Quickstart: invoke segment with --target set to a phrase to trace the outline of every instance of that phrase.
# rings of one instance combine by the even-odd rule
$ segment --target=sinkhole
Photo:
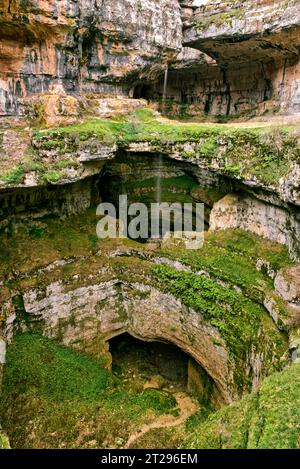
[[[163,237],[166,232],[182,231],[178,226],[183,227],[184,216],[191,217],[192,230],[195,231],[197,225],[196,212],[196,204],[204,204],[204,215],[202,212],[200,220],[204,218],[204,229],[208,230],[210,212],[215,201],[224,196],[224,190],[219,189],[220,185],[218,180],[213,180],[212,176],[207,174],[203,170],[200,175],[196,166],[182,161],[176,161],[160,153],[140,153],[119,152],[115,159],[106,163],[102,171],[99,183],[99,192],[102,202],[112,203],[119,213],[119,195],[126,195],[128,205],[135,203],[143,203],[148,209],[147,215],[146,230],[140,230],[139,236],[133,239],[143,242],[147,241],[153,233],[151,229],[151,204],[156,203],[162,204],[166,203],[170,205],[175,204],[180,206],[177,212],[172,209],[170,213],[170,223],[162,224],[162,212],[159,212],[160,221],[158,229],[159,237]],[[128,222],[137,216],[128,215]],[[190,210],[186,204],[190,204]]]

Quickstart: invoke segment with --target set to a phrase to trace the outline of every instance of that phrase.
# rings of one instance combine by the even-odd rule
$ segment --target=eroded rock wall
[[[183,32],[183,45],[189,48],[199,49],[212,59],[204,65],[198,59],[194,61],[194,65],[183,73],[177,70],[170,73],[170,86],[168,92],[168,97],[189,106],[188,113],[192,115],[210,114],[221,115],[238,115],[250,111],[254,114],[262,114],[269,110],[296,113],[300,113],[300,101],[299,86],[300,82],[299,55],[299,0],[281,1],[261,0],[257,2],[236,0],[232,2],[208,1],[182,2]]]
[[[281,207],[263,201],[248,195],[234,194],[229,194],[222,199],[216,202],[210,215],[210,229],[214,230],[232,228],[240,228],[244,230],[250,231],[258,235],[288,246],[290,252],[297,257],[297,253],[300,253],[300,243],[299,239],[300,227],[300,220],[299,213],[293,213]]]
[[[27,187],[26,189],[8,190],[0,193],[0,229],[8,230],[14,225],[29,223],[35,220],[38,220],[48,216],[56,216],[61,218],[68,217],[76,213],[80,213],[89,208],[93,200],[93,193],[95,196],[94,203],[97,203],[97,193],[94,178],[88,177],[83,180],[71,184],[61,185],[49,185],[46,187]]]
[[[153,284],[153,278],[147,274],[147,256],[141,252],[129,252],[123,249],[119,250],[110,249],[107,253],[97,252],[94,256],[78,258],[59,259],[41,269],[24,272],[19,279],[23,285],[11,290],[13,310],[7,313],[2,329],[6,341],[10,341],[16,332],[26,330],[37,331],[64,344],[102,358],[106,361],[107,368],[111,365],[108,340],[125,332],[145,341],[160,341],[173,343],[188,354],[205,370],[215,383],[216,389],[214,400],[219,405],[230,402],[248,390],[256,388],[262,377],[272,369],[280,366],[281,360],[286,361],[287,342],[284,335],[277,329],[268,316],[267,312],[260,308],[259,325],[255,333],[255,339],[250,349],[242,350],[239,356],[234,355],[228,343],[217,328],[199,312],[186,305],[172,294],[163,291]],[[128,271],[126,259],[129,257],[136,270]],[[154,265],[165,261],[160,257],[150,256]],[[180,264],[169,260],[168,264],[179,270],[183,268]],[[114,267],[114,258],[118,265]],[[136,256],[142,258],[138,262]]]
[[[265,60],[257,61],[250,59],[248,63],[237,64],[233,63],[225,67],[220,66],[217,62],[200,65],[196,61],[191,68],[175,69],[171,68],[168,76],[167,99],[168,97],[167,111],[170,115],[175,114],[183,116],[205,116],[209,115],[222,116],[239,116],[244,115],[252,117],[256,115],[261,115],[282,112],[289,114],[296,114],[300,112],[300,61],[285,59],[275,61],[266,56]],[[149,84],[152,96],[158,100],[162,98],[163,90],[163,78],[153,86]]]
[[[168,98],[178,104],[189,105],[188,113],[192,115],[237,115],[247,112],[261,114],[271,109],[288,113],[300,113],[299,24],[299,0],[273,1],[266,0],[257,2],[243,1],[225,2],[213,1],[202,3],[159,0],[137,0],[115,1],[97,0],[26,2],[2,0],[0,22],[1,26],[0,41],[0,115],[24,113],[24,98],[46,92],[53,83],[61,83],[68,94],[102,93],[106,96],[118,95],[158,100],[162,99],[163,77],[166,66],[170,66]],[[179,112],[176,108],[170,109],[171,113]]]
[[[180,50],[182,38],[180,10],[178,1],[156,0],[131,0],[110,2],[105,0],[53,1],[33,1],[27,2],[2,0],[0,6],[0,65],[0,115],[13,114],[18,113],[22,99],[34,94],[46,92],[50,84],[57,81],[62,82],[68,93],[79,93],[83,91],[128,94],[133,82],[143,74],[159,73],[170,58]]]
[[[91,204],[98,205],[100,194],[107,201],[118,202],[118,195],[123,191],[130,193],[129,200],[151,202],[156,200],[157,178],[160,173],[163,201],[203,202],[206,207],[206,223],[213,204],[226,194],[234,193],[234,203],[229,204],[235,215],[234,225],[231,217],[227,217],[227,205],[221,215],[216,213],[220,206],[216,206],[214,223],[218,228],[241,227],[287,245],[294,259],[299,257],[299,207],[300,203],[299,188],[299,164],[297,160],[298,145],[296,140],[289,140],[287,148],[288,154],[279,156],[289,158],[284,166],[271,160],[265,146],[265,136],[259,137],[251,133],[221,133],[215,136],[200,135],[196,138],[187,136],[181,141],[156,140],[139,141],[138,134],[133,134],[132,141],[105,142],[95,134],[61,133],[57,131],[45,133],[32,140],[35,156],[33,166],[40,162],[46,167],[29,170],[25,167],[20,175],[20,183],[8,180],[0,183],[0,213],[3,228],[7,226],[9,219],[39,217],[48,213],[65,216],[82,211]],[[278,135],[270,133],[269,140],[278,139]]]
[[[37,319],[43,322],[43,331],[46,336],[61,340],[66,345],[76,347],[82,350],[103,356],[108,349],[107,340],[126,331],[139,339],[151,341],[161,340],[172,342],[193,357],[200,363],[212,377],[217,385],[221,395],[220,399],[228,402],[231,398],[229,389],[231,380],[227,353],[223,342],[217,331],[204,321],[199,314],[186,308],[171,295],[165,294],[149,286],[140,284],[124,284],[116,280],[110,281],[70,290],[60,282],[48,285],[45,294],[35,289],[24,294],[24,307],[31,320]],[[219,347],[212,344],[219,341]],[[111,358],[107,355],[108,365]]]
[[[1,69],[0,76],[0,114],[15,114],[18,110],[19,100],[29,95],[46,91],[53,79],[63,79],[66,87],[70,91],[75,89],[78,64],[78,57],[77,50],[73,35],[76,27],[76,18],[78,14],[78,5],[76,1],[67,2],[33,1],[26,2],[2,0],[0,7],[1,14],[0,19],[1,28],[0,39],[1,43],[0,56]]]

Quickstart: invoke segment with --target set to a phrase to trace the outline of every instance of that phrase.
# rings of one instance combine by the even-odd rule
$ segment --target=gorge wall
[[[46,92],[57,82],[61,83],[67,93],[78,97],[91,93],[100,93],[107,97],[120,95],[157,101],[162,99],[164,70],[169,66],[169,75],[167,91],[168,112],[190,115],[250,115],[281,111],[288,114],[298,113],[300,108],[299,23],[299,0],[261,0],[257,2],[236,0],[232,2],[215,0],[207,2],[168,0],[131,0],[110,2],[93,0],[43,2],[35,1],[24,3],[17,1],[2,0],[0,7],[1,42],[0,55],[0,115],[23,114],[26,109],[26,99],[32,95]]]
[[[129,194],[130,201],[143,201],[149,203],[155,199],[158,173],[160,173],[162,189],[162,201],[202,202],[205,206],[205,225],[211,229],[230,228],[240,228],[249,230],[274,241],[287,245],[293,258],[298,259],[300,250],[299,228],[299,149],[297,133],[281,133],[273,130],[265,132],[246,130],[207,129],[190,127],[181,134],[181,127],[163,125],[156,123],[154,130],[151,123],[144,128],[138,122],[136,128],[128,123],[116,123],[112,132],[110,121],[104,127],[101,121],[91,130],[85,131],[85,125],[35,133],[25,146],[24,154],[18,154],[17,159],[9,156],[4,146],[4,163],[8,166],[5,174],[0,177],[0,200],[1,228],[9,230],[10,224],[26,219],[37,220],[47,215],[66,216],[77,213],[102,200],[116,203],[121,189]],[[19,146],[17,139],[16,146],[10,140],[10,151],[17,155]],[[13,133],[5,130],[4,135]],[[162,160],[159,164],[159,154]]]
[[[1,363],[5,363],[5,343],[11,341],[16,333],[23,331],[40,333],[65,345],[101,358],[106,367],[110,368],[109,339],[125,332],[144,341],[159,341],[172,343],[192,357],[206,372],[213,384],[212,403],[218,406],[228,403],[258,386],[263,377],[289,362],[289,347],[298,348],[295,344],[299,311],[298,301],[297,272],[294,273],[294,290],[289,292],[285,279],[288,274],[281,268],[289,263],[284,247],[261,242],[256,239],[259,254],[253,254],[245,264],[244,260],[245,252],[232,256],[222,243],[240,238],[241,233],[214,234],[208,232],[205,247],[189,257],[177,246],[167,242],[161,247],[156,244],[141,244],[128,240],[98,240],[94,234],[96,220],[95,213],[92,209],[65,221],[47,219],[33,231],[24,227],[14,234],[13,242],[3,236],[5,251],[1,265],[2,288],[1,293]],[[276,276],[276,291],[271,280],[269,275]],[[234,265],[239,276],[229,275]],[[250,287],[245,281],[249,274],[253,280]],[[189,292],[188,296],[180,293],[180,282],[184,282],[182,293]],[[279,258],[272,259],[275,250]],[[192,263],[200,261],[198,268]],[[189,299],[199,299],[191,304]],[[237,321],[236,316],[244,320]]]
[[[248,390],[255,389],[265,375],[288,361],[289,348],[298,354],[299,293],[296,272],[290,271],[286,246],[295,259],[299,254],[299,197],[298,172],[289,169],[282,178],[267,180],[264,173],[256,174],[248,164],[253,161],[253,151],[259,152],[261,137],[245,132],[228,135],[221,130],[215,135],[203,130],[170,140],[149,132],[144,140],[141,134],[133,132],[129,140],[120,139],[120,134],[110,135],[110,145],[94,127],[92,134],[76,129],[76,140],[71,127],[35,133],[30,142],[35,164],[45,162],[48,170],[63,160],[62,173],[51,182],[40,167],[32,166],[19,174],[19,179],[2,181],[1,200],[1,233],[5,248],[1,255],[1,308],[2,364],[5,360],[5,344],[20,330],[38,331],[64,344],[104,358],[109,363],[108,342],[112,337],[127,332],[140,339],[169,341],[183,350],[203,368],[214,384],[213,401],[219,405],[235,399]],[[162,199],[186,202],[197,201],[205,204],[208,233],[204,248],[190,258],[176,245],[160,249],[160,245],[122,243],[98,240],[95,231],[97,221],[95,207],[99,201],[115,201],[119,193],[128,192],[131,201],[154,202],[158,174],[162,185]],[[250,331],[233,319],[233,332],[245,335],[240,345],[227,329],[230,312],[244,315],[250,326]],[[246,236],[246,249],[232,259],[232,235],[238,242]],[[236,155],[243,155],[243,166],[236,168]],[[263,246],[252,254],[251,243]],[[262,238],[247,238],[246,232],[254,233]],[[200,290],[205,296],[193,304]],[[236,235],[228,228],[241,229]],[[245,147],[251,157],[247,164]],[[225,334],[221,318],[226,318]],[[207,265],[201,259],[208,254]],[[250,346],[248,337],[256,343]],[[190,292],[187,297],[177,294]],[[238,276],[230,277],[236,270]]]
[[[183,51],[176,62],[170,65],[168,96],[170,100],[170,112],[186,113],[190,115],[251,115],[282,111],[286,113],[299,113],[299,3],[295,1],[286,2],[265,0],[255,2],[238,0],[232,2],[212,1],[206,2],[188,1],[182,2],[183,36]],[[154,90],[161,96],[162,81]]]
[[[8,348],[20,335],[39,336],[97,359],[104,373],[112,370],[112,341],[125,333],[140,341],[172,344],[186,355],[188,383],[195,386],[198,399],[215,410],[257,390],[266,377],[300,362],[300,133],[296,125],[300,107],[300,0],[112,0],[0,0],[0,385]],[[95,209],[100,202],[118,203],[119,194],[127,194],[129,203],[175,202],[204,205],[204,245],[195,250],[186,249],[187,232],[181,240],[166,237],[152,240],[149,233],[138,239],[98,239],[96,228],[99,218]],[[218,125],[228,118],[258,118],[253,122]],[[279,113],[280,126],[266,126],[264,122]],[[9,446],[0,427],[0,448]],[[166,119],[195,117],[195,123]],[[137,393],[143,398],[144,387]]]
[[[0,6],[1,43],[0,56],[1,67],[0,106],[0,114],[17,114],[22,98],[47,91],[51,83],[61,81],[68,93],[101,92],[116,94],[127,94],[133,82],[137,80],[144,74],[157,74],[181,46],[182,39],[180,9],[177,1],[155,0],[143,1],[131,0],[111,2],[100,0],[93,0],[42,2],[31,1],[27,2],[2,0]]]

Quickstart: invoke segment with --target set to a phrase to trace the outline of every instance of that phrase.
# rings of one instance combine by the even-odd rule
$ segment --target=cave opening
[[[135,239],[141,242],[147,242],[151,236],[151,204],[156,203],[162,204],[166,203],[170,206],[177,203],[180,207],[177,212],[174,208],[170,211],[170,224],[162,225],[162,210],[159,214],[160,219],[159,228],[159,237],[162,238],[168,231],[172,232],[177,231],[177,221],[184,220],[184,210],[189,210],[185,204],[191,204],[191,211],[192,229],[196,230],[196,203],[204,203],[204,229],[207,230],[209,226],[209,215],[213,204],[212,192],[216,190],[211,188],[211,184],[207,187],[199,183],[194,167],[188,163],[173,160],[160,153],[140,153],[119,152],[115,159],[106,163],[101,174],[99,182],[99,192],[102,202],[112,203],[119,212],[119,195],[127,195],[127,204],[143,203],[148,208],[148,232]],[[136,215],[128,216],[128,221],[134,219]]]
[[[116,377],[122,380],[124,384],[135,390],[138,389],[142,390],[147,388],[160,389],[174,393],[181,392],[192,395],[205,407],[216,408],[220,406],[219,393],[213,380],[208,374],[202,366],[198,363],[188,354],[171,342],[157,341],[147,341],[139,339],[125,332],[109,340],[109,349],[112,359],[112,371]]]
[[[132,380],[143,385],[144,388],[148,387],[159,388],[167,388],[178,391],[186,391],[188,386],[188,372],[189,356],[179,348],[172,344],[158,341],[148,342],[138,339],[126,333],[113,338],[109,342],[109,349],[112,356],[112,370],[114,374],[126,380]]]
[[[139,83],[134,87],[133,94],[133,98],[136,99],[145,99],[149,101],[149,100],[153,99],[153,86],[149,84],[145,83]]]

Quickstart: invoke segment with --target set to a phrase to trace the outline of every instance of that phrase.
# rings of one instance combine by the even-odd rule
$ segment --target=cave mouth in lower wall
[[[139,339],[127,333],[124,333],[109,340],[109,351],[112,357],[112,372],[124,382],[127,382],[133,389],[140,388],[145,388],[163,389],[172,393],[181,392],[192,395],[205,406],[215,407],[219,407],[216,397],[217,395],[214,382],[204,369],[190,356],[173,343],[154,340],[150,342]]]
[[[188,368],[189,356],[173,344],[155,341],[151,342],[143,341],[132,336],[125,332],[109,341],[109,350],[112,356],[112,371],[118,376],[130,380],[144,383],[144,386],[165,387],[182,391],[186,391],[188,384]]]

